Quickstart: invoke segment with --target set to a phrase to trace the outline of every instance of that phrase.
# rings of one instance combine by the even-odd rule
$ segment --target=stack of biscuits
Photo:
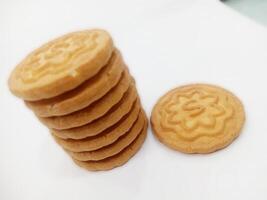
[[[33,111],[43,124],[47,126],[56,142],[71,156],[75,163],[84,168],[95,171],[102,170],[108,170],[122,165],[128,161],[141,147],[146,137],[147,129],[147,118],[142,108],[138,94],[135,86],[135,82],[123,60],[121,53],[114,46],[111,36],[106,32],[102,30],[87,30],[68,34],[54,40],[46,44],[34,51],[23,60],[13,71],[9,79],[9,87],[13,94],[23,99],[28,107]]]

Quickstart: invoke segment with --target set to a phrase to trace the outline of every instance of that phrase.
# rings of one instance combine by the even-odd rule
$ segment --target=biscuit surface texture
[[[155,106],[152,112],[151,120],[153,132],[160,141],[166,145],[176,150],[186,153],[210,153],[228,146],[240,133],[245,121],[245,112],[242,104],[238,98],[230,92],[222,88],[216,86],[204,84],[193,84],[191,85],[179,87],[169,92],[161,98]]]
[[[33,102],[29,101],[25,101],[26,105],[35,112],[36,116],[43,117],[60,116],[69,114],[82,109],[89,106],[94,102],[101,98],[111,89],[118,83],[121,77],[122,73],[125,68],[121,55],[117,49],[113,53],[106,66],[105,66],[93,77],[87,80],[76,88],[61,95],[51,98]]]
[[[40,47],[25,58],[15,69],[12,73],[9,79],[9,86],[11,91],[17,96],[24,99],[33,101],[37,100],[50,98],[59,95],[76,87],[86,80],[93,76],[106,64],[110,57],[113,50],[113,43],[109,34],[102,30],[98,30],[88,30],[71,33],[56,39]]]
[[[42,121],[50,127],[52,128],[56,128],[60,129],[65,128],[71,128],[81,126],[85,124],[87,124],[101,117],[105,114],[115,105],[120,101],[127,90],[129,88],[130,82],[129,75],[128,77],[124,76],[126,77],[122,79],[123,81],[121,82],[103,97],[89,106],[83,109],[67,115],[62,116],[58,116],[43,118]]]

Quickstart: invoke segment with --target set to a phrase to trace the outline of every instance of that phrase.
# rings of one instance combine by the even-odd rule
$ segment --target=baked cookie
[[[137,126],[133,126],[130,130],[121,137],[115,142],[110,145],[94,151],[78,152],[72,152],[68,151],[69,154],[75,159],[81,161],[93,161],[102,160],[109,157],[116,155],[132,143],[137,137],[141,131],[139,132],[138,133],[139,127]],[[145,127],[147,127],[147,119],[144,112],[142,110],[142,112],[144,116],[145,123]]]
[[[39,118],[39,119],[43,124],[52,129],[60,130],[64,130],[67,129],[72,130],[72,128],[77,128],[77,127],[81,128],[85,125],[92,124],[96,124],[96,126],[99,122],[103,127],[103,123],[113,125],[114,123],[112,122],[116,122],[129,112],[137,97],[137,93],[136,89],[134,85],[131,85],[130,87],[119,102],[115,105],[102,117],[91,122],[91,120],[84,117],[79,118],[72,122],[69,122],[69,124],[64,124],[66,123],[60,124],[56,124],[50,121],[49,118]],[[105,120],[105,122],[102,121]]]
[[[107,113],[104,117],[100,118],[92,123],[79,127],[70,129],[62,130],[60,130],[52,129],[53,134],[58,137],[64,139],[83,139],[88,137],[95,136],[99,134],[107,129],[112,126],[125,120],[127,120],[128,125],[129,124],[133,124],[136,119],[137,119],[139,111],[141,106],[139,100],[137,99],[133,105],[126,106],[128,105],[124,103],[125,107],[123,105],[122,109],[119,109],[120,105],[121,104],[117,104],[116,107],[111,109],[108,114]]]
[[[222,88],[216,86],[203,84],[194,84],[176,88],[169,92],[161,98],[153,109],[151,118],[152,128],[154,133],[162,143],[176,150],[186,153],[210,153],[228,146],[240,133],[245,120],[245,112],[242,104],[238,98],[230,92]]]
[[[118,123],[102,132],[102,133],[95,136],[79,140],[69,139],[62,139],[55,136],[54,136],[58,144],[62,146],[65,149],[69,151],[76,152],[93,151],[101,148],[111,144],[118,140],[121,136],[125,135],[131,128],[133,125],[133,130],[134,128],[137,132],[141,130],[144,124],[145,120],[145,118],[142,112],[139,112],[139,117],[138,115],[137,121],[131,121],[131,119],[125,119],[120,123]]]
[[[9,79],[9,88],[15,95],[26,100],[33,101],[54,97],[73,89],[99,72],[99,71],[108,61],[114,49],[112,39],[106,31],[102,30],[98,30],[88,30],[71,33],[56,39],[40,47],[29,55],[20,63],[17,66],[13,71]]]
[[[117,167],[121,166],[131,159],[138,151],[141,147],[145,140],[147,133],[147,126],[145,126],[142,131],[136,139],[127,147],[122,151],[120,153],[108,158],[102,160],[96,161],[86,161],[84,162],[73,159],[75,163],[81,167],[91,171],[99,171],[110,170],[116,167]]]
[[[26,105],[35,112],[36,116],[43,117],[60,116],[69,114],[82,109],[88,106],[102,97],[118,83],[121,77],[122,73],[125,68],[121,55],[118,50],[115,50],[112,55],[106,66],[101,69],[99,73],[76,88],[70,91],[56,97],[33,102],[25,101]]]
[[[127,74],[124,74],[120,82],[103,97],[99,100],[93,103],[87,107],[83,109],[67,115],[50,117],[41,119],[45,124],[52,128],[56,128],[60,129],[65,128],[71,128],[80,126],[91,122],[101,117],[107,113],[110,109],[120,101],[128,89],[130,85],[131,81],[129,74],[125,72]]]

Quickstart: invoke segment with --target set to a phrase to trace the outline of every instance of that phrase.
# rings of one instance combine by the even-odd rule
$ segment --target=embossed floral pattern
[[[245,112],[241,101],[232,93],[218,86],[205,84],[192,84],[179,87],[172,90],[162,96],[153,109],[151,117],[151,124],[154,135],[158,138],[160,142],[175,150],[190,154],[201,153],[211,153],[226,147],[240,134],[245,121]]]
[[[68,69],[67,65],[71,64],[70,60],[73,60],[79,56],[81,57],[84,53],[94,49],[97,45],[97,41],[98,35],[94,32],[82,32],[71,35],[68,35],[61,39],[56,42],[53,42],[48,44],[34,53],[29,59],[25,61],[24,66],[22,73],[22,78],[24,82],[31,82],[35,81],[48,74],[56,74]]]
[[[185,91],[173,94],[169,98],[164,101],[161,113],[163,121],[161,122],[162,127],[171,131],[177,132],[185,139],[195,139],[202,136],[209,136],[221,133],[225,126],[226,121],[233,115],[233,110],[231,105],[227,101],[227,97],[223,98],[223,97],[211,92],[199,89],[195,89],[193,90]]]

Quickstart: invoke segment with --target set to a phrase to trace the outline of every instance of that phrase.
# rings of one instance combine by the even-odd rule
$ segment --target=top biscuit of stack
[[[51,98],[57,96],[75,88],[83,82],[97,74],[106,64],[110,58],[114,48],[112,40],[109,34],[102,30],[89,30],[76,32],[65,35],[46,44],[34,51],[21,62],[12,73],[9,79],[9,87],[13,94],[25,100],[34,101]]]

